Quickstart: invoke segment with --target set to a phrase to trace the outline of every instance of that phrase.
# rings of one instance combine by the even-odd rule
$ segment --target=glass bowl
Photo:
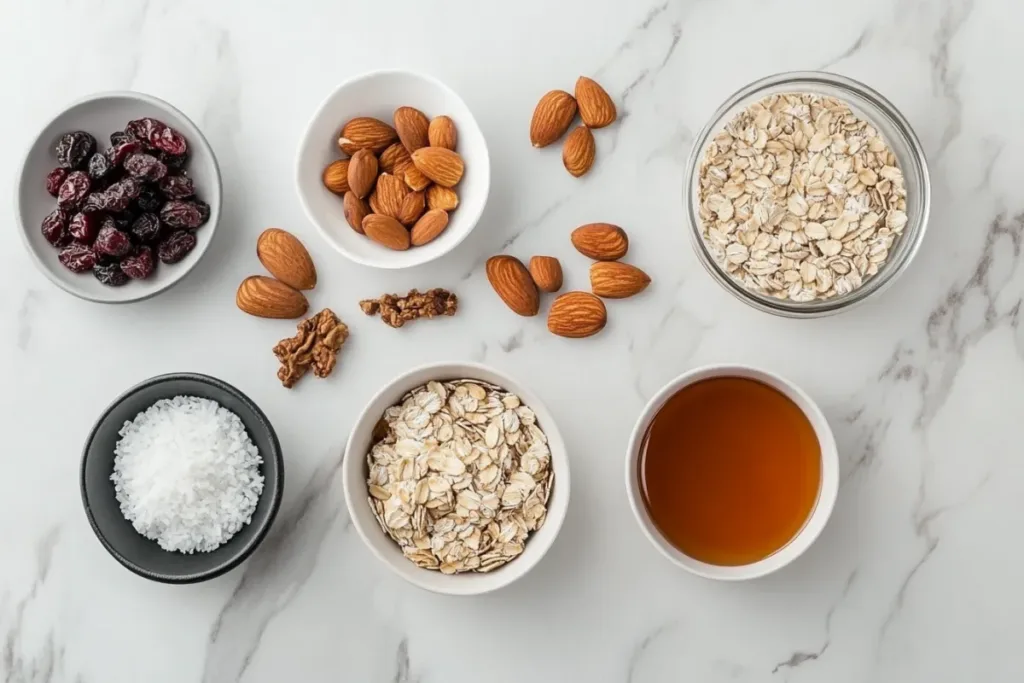
[[[919,140],[903,115],[884,97],[867,86],[850,78],[824,72],[789,72],[770,76],[747,85],[726,100],[716,111],[697,137],[686,166],[684,197],[694,249],[703,266],[721,285],[738,298],[757,309],[785,317],[806,318],[826,316],[851,307],[884,290],[909,266],[923,239],[930,209],[930,183],[927,161]],[[908,220],[901,235],[894,241],[887,261],[859,287],[845,294],[804,302],[778,298],[746,287],[726,271],[715,259],[704,240],[699,214],[700,191],[699,167],[709,144],[737,113],[767,96],[779,93],[810,93],[837,98],[846,103],[856,115],[875,127],[892,150],[903,173],[906,190],[906,212]]]

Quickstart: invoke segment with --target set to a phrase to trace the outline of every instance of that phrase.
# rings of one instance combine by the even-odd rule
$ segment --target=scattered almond
[[[410,232],[411,242],[412,246],[421,246],[432,241],[444,231],[448,224],[448,215],[444,210],[438,209],[431,209],[422,215],[416,222]]]
[[[381,153],[379,159],[379,165],[382,171],[401,177],[400,173],[396,172],[396,168],[403,163],[411,163],[411,158],[402,143],[398,142],[392,144]]]
[[[412,162],[404,167],[403,177],[407,185],[414,191],[422,191],[428,188],[432,181],[418,169]]]
[[[411,192],[405,182],[387,173],[383,173],[378,177],[376,187],[370,201],[375,213],[380,213],[397,219],[405,196]],[[374,207],[373,197],[376,197],[376,206]]]
[[[398,135],[392,127],[380,120],[370,117],[356,117],[344,125],[337,143],[342,152],[353,156],[357,150],[366,149],[375,154],[382,151],[398,139]]]
[[[603,88],[592,79],[582,76],[576,81],[575,96],[581,118],[586,126],[592,129],[601,128],[609,125],[615,121],[617,114],[615,105],[611,98]]]
[[[366,201],[358,197],[351,190],[345,194],[343,203],[344,213],[346,220],[353,229],[360,234],[364,234],[362,226],[363,219],[371,212],[371,208],[368,206]]]
[[[579,177],[588,172],[594,162],[596,149],[594,138],[592,133],[588,127],[581,125],[574,130],[566,139],[563,148],[563,163],[567,171],[575,177]]]
[[[300,241],[289,232],[274,227],[264,231],[257,240],[257,256],[267,271],[280,281],[298,290],[309,290],[315,287],[317,280],[317,274],[309,253]]]
[[[351,189],[359,198],[366,198],[372,190],[377,179],[378,167],[378,159],[367,149],[358,149],[352,156],[348,169],[348,182]]]
[[[604,328],[607,322],[607,313],[604,303],[595,295],[580,291],[573,291],[558,296],[553,302],[549,311],[547,323],[549,331],[559,336],[571,338],[583,338],[595,334]]]
[[[572,232],[571,239],[572,243],[579,252],[588,257],[600,261],[614,261],[624,256],[628,249],[628,236],[620,227],[606,223],[594,223],[581,226]]]
[[[452,119],[450,117],[442,115],[434,118],[429,124],[428,133],[428,141],[430,146],[435,147],[440,147],[455,151],[457,143],[457,130]]]
[[[561,265],[557,258],[549,256],[533,256],[529,263],[529,272],[540,291],[548,293],[556,292],[563,286],[563,273]]]
[[[464,162],[459,154],[451,150],[440,147],[425,147],[412,152],[412,160],[415,168],[432,181],[446,187],[453,187],[461,180],[464,170]]]
[[[528,317],[536,315],[539,310],[539,293],[537,287],[526,268],[519,259],[506,255],[498,255],[490,258],[486,263],[486,271],[487,277],[493,289],[507,306],[517,314]]]
[[[429,145],[428,135],[429,121],[424,113],[412,107],[404,106],[394,110],[394,127],[405,149],[410,153]]]
[[[350,189],[347,177],[348,169],[350,162],[346,159],[334,161],[324,169],[322,177],[324,186],[330,191],[339,195],[343,195]]]
[[[363,233],[376,242],[392,250],[403,251],[410,247],[410,236],[408,230],[394,218],[385,215],[373,213],[365,216],[362,222]]]
[[[301,292],[274,278],[263,276],[250,276],[241,283],[236,294],[236,305],[242,311],[258,317],[287,319],[301,317],[308,309],[308,302]]]
[[[552,90],[544,95],[538,103],[534,111],[531,123],[530,132],[531,143],[536,147],[544,147],[556,141],[566,132],[577,112],[577,104],[574,98],[569,93],[559,90]]]
[[[440,185],[432,185],[426,191],[426,202],[430,209],[441,209],[447,211],[452,211],[457,208],[459,201],[458,196],[454,190]]]
[[[590,273],[591,289],[594,294],[604,298],[619,299],[631,297],[643,291],[651,282],[650,277],[642,270],[632,265],[619,262],[599,262],[591,264]]]
[[[400,209],[396,217],[404,226],[410,226],[414,224],[423,213],[426,207],[426,201],[424,192],[420,192],[408,191],[403,200]]]

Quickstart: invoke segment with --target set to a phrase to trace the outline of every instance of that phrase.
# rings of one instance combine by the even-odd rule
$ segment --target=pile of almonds
[[[608,126],[616,120],[617,114],[615,105],[605,90],[592,79],[582,76],[576,81],[575,96],[561,90],[551,90],[543,96],[534,110],[530,130],[531,143],[535,147],[545,147],[555,142],[564,135],[572,124],[578,111],[583,121],[582,125],[573,130],[566,139],[563,148],[563,163],[567,171],[576,178],[586,174],[595,162],[596,146],[592,130]]]
[[[236,304],[242,311],[258,317],[288,319],[302,317],[309,308],[308,302],[301,290],[312,290],[317,282],[317,274],[309,253],[299,240],[288,232],[277,228],[269,228],[261,234],[257,242],[257,257],[272,277],[254,275],[243,280],[236,293]]]
[[[357,232],[390,249],[403,250],[429,243],[447,228],[450,212],[458,208],[459,198],[454,188],[464,176],[464,162],[456,150],[458,136],[454,122],[446,115],[429,120],[422,111],[404,105],[394,111],[394,127],[373,117],[358,117],[346,122],[337,141],[340,151],[350,157],[333,162],[324,169],[322,180],[327,189],[343,198],[344,215],[349,225]]]

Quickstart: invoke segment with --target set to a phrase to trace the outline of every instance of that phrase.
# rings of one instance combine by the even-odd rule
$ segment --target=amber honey
[[[800,408],[783,393],[756,380],[735,377],[708,378],[685,387],[672,396],[655,415],[642,442],[638,466],[642,499],[651,520],[667,541],[689,557],[718,566],[746,565],[763,559],[785,546],[800,531],[816,504],[821,480],[821,451],[814,429]]]

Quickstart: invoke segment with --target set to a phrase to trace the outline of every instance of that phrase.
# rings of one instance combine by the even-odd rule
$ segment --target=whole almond
[[[556,257],[538,255],[531,258],[529,264],[529,271],[538,288],[543,292],[552,293],[561,289],[563,282],[563,272],[559,261]]]
[[[460,155],[454,151],[441,147],[425,147],[412,152],[412,159],[415,166],[421,173],[434,182],[445,187],[454,187],[461,179],[464,172],[464,164]]]
[[[298,290],[306,290],[313,289],[317,282],[317,274],[312,260],[308,252],[301,242],[289,232],[276,228],[271,228],[264,231],[257,240],[257,256],[267,271],[282,282]]]
[[[362,227],[365,235],[381,245],[393,250],[402,251],[407,250],[410,245],[410,238],[409,231],[394,218],[380,214],[368,214],[363,220]]]
[[[308,302],[302,293],[286,284],[270,277],[262,276],[250,276],[241,283],[236,294],[236,305],[242,311],[257,317],[287,319],[300,317],[308,311]]]
[[[411,153],[418,149],[429,145],[428,135],[429,121],[421,111],[412,107],[404,106],[394,110],[394,126],[401,141],[406,150]]]
[[[608,223],[593,223],[581,226],[572,232],[571,239],[572,243],[579,252],[588,257],[600,261],[614,261],[624,256],[628,250],[628,237],[622,228]]]
[[[363,234],[362,222],[365,217],[371,213],[371,209],[364,200],[355,195],[351,190],[345,194],[343,204],[345,218],[349,225],[358,233]]]
[[[615,104],[605,90],[592,79],[582,76],[576,81],[575,95],[581,117],[587,127],[594,129],[607,126],[614,122],[617,116]]]
[[[371,197],[371,205],[376,213],[380,213],[397,219],[405,196],[411,192],[405,182],[387,173],[382,173],[377,180],[376,187]],[[375,197],[377,206],[374,206],[373,197]]]
[[[596,148],[593,135],[588,127],[582,125],[573,130],[564,143],[562,156],[564,165],[568,172],[575,177],[579,177],[587,173],[593,164],[595,157]]]
[[[535,108],[531,122],[530,133],[531,144],[535,147],[544,147],[558,140],[568,129],[577,112],[577,104],[573,96],[563,90],[552,90],[544,95]]]
[[[507,306],[517,314],[528,317],[536,315],[539,310],[539,292],[529,272],[519,259],[506,255],[498,255],[486,260],[486,271],[487,277],[493,289]]]
[[[400,141],[392,144],[383,151],[379,157],[379,165],[382,171],[401,177],[400,173],[396,172],[396,168],[403,163],[411,163],[411,157]]]
[[[411,226],[418,220],[423,213],[426,207],[425,192],[408,191],[403,200],[398,214],[396,217],[404,226]]]
[[[650,277],[642,270],[632,265],[619,262],[599,262],[591,264],[590,273],[591,289],[595,295],[605,298],[618,299],[627,298],[642,292],[651,282]]]
[[[432,209],[423,214],[416,222],[410,232],[411,244],[414,246],[421,246],[430,242],[442,233],[446,228],[448,224],[448,215],[444,210],[438,209]]]
[[[403,177],[408,187],[415,191],[422,191],[428,188],[432,181],[418,169],[412,162],[404,166]]]
[[[345,154],[353,155],[358,149],[367,149],[376,154],[382,151],[398,139],[398,135],[392,127],[380,120],[370,117],[357,117],[346,123],[343,127],[337,143],[339,147]]]
[[[443,115],[434,118],[429,124],[428,133],[428,137],[429,145],[433,147],[440,147],[455,151],[457,144],[457,130],[453,121],[450,117]]]
[[[548,315],[547,325],[550,332],[559,336],[571,338],[583,338],[595,334],[604,328],[607,322],[607,313],[604,303],[596,296],[587,292],[573,291],[558,296],[551,305]]]
[[[376,181],[378,172],[378,160],[368,149],[360,149],[355,152],[350,160],[347,177],[350,188],[359,198],[366,198],[372,190]]]
[[[457,208],[459,201],[458,196],[454,190],[440,185],[432,185],[426,191],[426,201],[430,209],[441,209],[447,211],[452,211]]]
[[[350,161],[346,159],[332,162],[324,170],[322,176],[323,183],[326,188],[332,192],[339,195],[343,195],[350,189],[347,177],[348,169]]]

